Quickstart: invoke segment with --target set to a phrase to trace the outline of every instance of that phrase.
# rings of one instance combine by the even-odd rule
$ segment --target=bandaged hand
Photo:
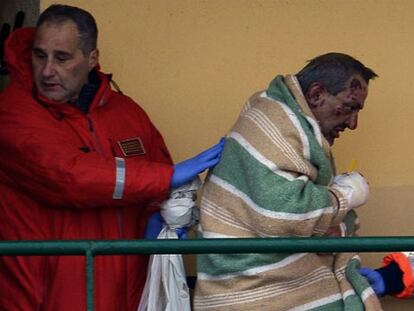
[[[199,211],[195,205],[196,193],[201,185],[201,180],[197,177],[190,182],[178,188],[172,190],[170,194],[170,198],[161,204],[161,215],[166,225],[161,232],[162,238],[174,238],[175,233],[179,239],[183,239],[187,238],[188,228],[198,223]]]
[[[363,176],[359,172],[354,171],[349,173],[338,175],[335,177],[331,187],[332,188],[340,192],[348,202],[350,208],[355,208],[365,204],[368,200],[369,194],[369,186],[367,182]]]

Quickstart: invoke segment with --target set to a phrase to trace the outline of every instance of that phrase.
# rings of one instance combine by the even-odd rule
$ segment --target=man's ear
[[[316,108],[321,106],[324,102],[324,95],[325,95],[327,91],[325,87],[319,82],[313,82],[309,87],[305,95],[306,99],[308,103],[311,108]]]
[[[98,65],[99,61],[99,51],[96,47],[96,49],[92,50],[89,55],[89,64],[88,62],[89,71],[90,71]]]

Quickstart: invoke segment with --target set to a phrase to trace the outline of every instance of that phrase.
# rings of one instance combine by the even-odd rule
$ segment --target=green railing
[[[196,239],[184,240],[125,240],[97,241],[93,240],[73,241],[0,241],[0,255],[12,256],[23,255],[82,255],[86,257],[87,310],[92,311],[94,287],[93,281],[94,261],[94,256],[101,255],[159,254],[192,254],[215,253],[287,253],[310,252],[378,252],[414,251],[414,236],[401,236],[397,237],[358,237],[336,238],[271,238],[249,239],[210,239],[200,240]]]

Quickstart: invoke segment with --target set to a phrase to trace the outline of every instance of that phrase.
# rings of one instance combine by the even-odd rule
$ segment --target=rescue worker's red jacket
[[[108,76],[99,72],[100,85],[87,115],[71,104],[56,103],[35,94],[31,69],[31,49],[34,37],[34,29],[19,29],[9,37],[5,47],[6,59],[11,81],[0,97],[0,240],[136,239],[142,237],[152,203],[164,200],[168,194],[173,168],[169,153],[161,136],[144,111],[129,97],[116,93],[110,88]],[[2,256],[0,262],[0,310],[74,311],[86,309],[85,256],[44,256],[16,257]],[[147,256],[95,256],[95,310],[136,310],[146,276]]]

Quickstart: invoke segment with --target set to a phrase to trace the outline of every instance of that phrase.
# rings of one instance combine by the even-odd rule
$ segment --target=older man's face
[[[74,102],[79,96],[82,86],[86,84],[88,80],[88,74],[96,65],[98,61],[98,53],[96,49],[86,55],[81,51],[80,46],[79,33],[75,23],[69,20],[61,23],[53,23],[45,22],[37,28],[35,39],[32,51],[32,66],[34,82],[39,93],[43,96],[49,99],[60,102]]]
[[[321,94],[320,103],[322,103],[311,108],[313,113],[318,121],[324,136],[331,145],[333,144],[335,139],[339,137],[341,132],[348,128],[352,130],[356,129],[358,124],[358,112],[363,109],[366,98],[368,94],[368,85],[359,73],[351,76],[347,82],[344,90],[334,95],[332,95],[327,92]]]

